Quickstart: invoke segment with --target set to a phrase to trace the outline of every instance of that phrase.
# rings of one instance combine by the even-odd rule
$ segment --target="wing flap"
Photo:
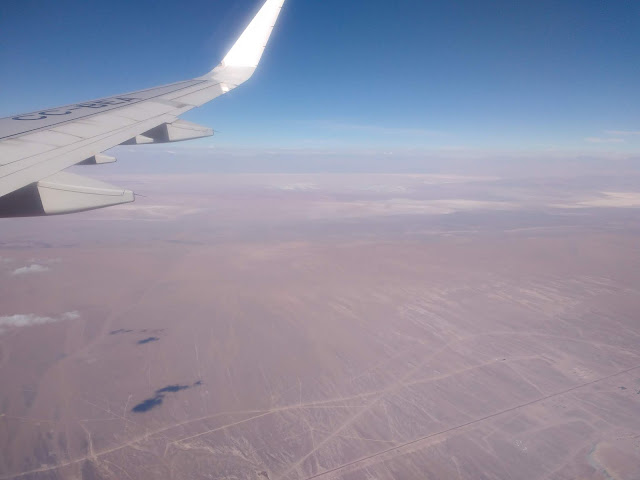
[[[131,106],[112,113],[120,118],[125,118],[133,122],[139,121],[150,118],[154,116],[160,115],[174,111],[177,106],[158,101],[151,100]]]
[[[72,213],[132,202],[135,200],[133,192],[101,181],[66,172],[60,172],[44,180],[39,181],[37,186],[44,213],[50,215]]]
[[[85,122],[91,125],[95,125],[102,128],[102,131],[109,131],[134,125],[139,122],[128,118],[119,116],[113,113],[104,113],[106,114],[99,115],[86,119]],[[156,115],[149,115],[147,118],[152,117]]]
[[[83,120],[79,120],[53,128],[51,131],[55,131],[72,135],[86,139],[96,136],[104,132],[104,126],[96,123]]]
[[[193,107],[202,105],[216,98],[226,92],[221,84],[217,84],[212,86],[184,95],[175,98],[175,100]]]
[[[78,212],[133,202],[136,198],[133,192],[101,181],[66,172],[58,172],[58,173],[36,183],[29,185],[0,198],[0,217],[55,215]]]
[[[34,155],[53,150],[54,147],[47,145],[22,141],[18,139],[10,139],[0,143],[0,165],[6,165],[29,157]],[[0,169],[0,177],[2,174],[2,169]],[[0,190],[0,196],[2,193]]]
[[[65,133],[52,131],[43,131],[30,134],[19,137],[22,141],[42,144],[54,147],[59,147],[66,146],[81,140],[79,137]]]

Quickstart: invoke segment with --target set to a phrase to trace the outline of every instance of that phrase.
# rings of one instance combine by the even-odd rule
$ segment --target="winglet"
[[[258,65],[271,34],[285,0],[266,0],[263,6],[218,66],[204,77],[216,79],[229,84],[230,87],[234,87],[250,78]]]

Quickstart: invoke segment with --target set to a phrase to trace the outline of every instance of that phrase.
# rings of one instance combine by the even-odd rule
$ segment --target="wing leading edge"
[[[91,165],[114,162],[114,158],[101,153],[106,150],[121,144],[165,143],[199,138],[212,135],[213,130],[179,119],[180,115],[232,90],[249,79],[255,72],[285,0],[266,0],[257,14],[218,66],[204,76],[173,84],[67,106],[28,113],[0,119],[0,217],[53,215],[94,209],[135,201],[132,191],[61,171],[76,164]]]

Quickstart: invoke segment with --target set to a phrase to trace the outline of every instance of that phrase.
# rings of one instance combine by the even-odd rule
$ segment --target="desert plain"
[[[111,175],[111,179],[146,195],[130,205],[64,217],[0,220],[0,479],[229,479],[280,480],[467,479],[631,480],[640,478],[640,196],[637,175],[574,177],[570,175],[503,177],[499,175],[320,173],[296,174]]]

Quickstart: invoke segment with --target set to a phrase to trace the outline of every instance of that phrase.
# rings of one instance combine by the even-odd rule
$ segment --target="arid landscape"
[[[287,480],[460,479],[637,480],[640,476],[640,177],[636,175],[599,176],[525,176],[438,174],[230,174],[126,175],[106,179],[145,194],[132,205],[70,216],[0,221],[0,479],[222,479]]]

